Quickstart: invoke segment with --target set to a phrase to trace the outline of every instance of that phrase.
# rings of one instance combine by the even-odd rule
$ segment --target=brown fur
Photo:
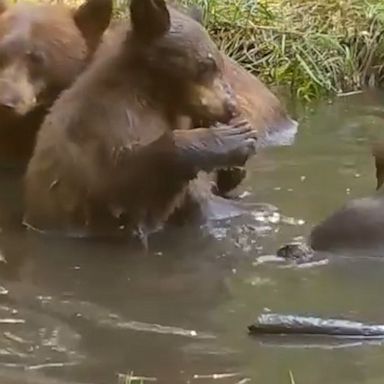
[[[236,97],[238,107],[241,113],[251,124],[254,129],[258,131],[260,138],[264,135],[272,135],[284,130],[295,124],[288,115],[284,107],[274,94],[256,77],[247,71],[232,59],[225,55],[224,62],[224,75],[226,79],[232,87]]]
[[[271,136],[278,135],[279,133],[284,134],[286,130],[294,129],[297,123],[291,119],[281,101],[256,77],[223,52],[222,51],[223,61],[223,73],[226,81],[230,84],[235,95],[238,110],[243,117],[249,121],[252,126],[259,134],[259,145]],[[203,24],[203,10],[197,6],[185,7],[178,5],[173,1],[169,1],[172,5],[198,22]],[[266,144],[272,145],[274,141],[270,141]],[[276,137],[277,142],[279,137]]]
[[[112,0],[89,0],[76,11],[62,5],[21,3],[7,7],[2,4],[0,18],[0,161],[6,165],[23,165],[29,159],[34,144],[36,131],[39,127],[47,109],[62,90],[68,87],[84,68],[101,38],[103,31],[108,25],[112,12]]]
[[[338,249],[371,249],[377,247],[383,247],[384,243],[384,199],[383,195],[384,165],[384,143],[380,142],[373,145],[372,152],[375,160],[376,176],[376,193],[371,196],[357,199],[350,200],[314,228],[310,236],[311,246],[316,250],[328,251]]]
[[[220,53],[202,27],[197,22],[185,23],[171,11],[170,16],[163,0],[131,0],[133,26],[119,44],[103,47],[93,63],[71,88],[62,94],[46,119],[39,133],[36,147],[26,174],[26,224],[35,229],[44,231],[55,230],[78,235],[104,235],[151,232],[163,226],[176,208],[182,205],[191,180],[195,178],[199,170],[210,171],[214,168],[243,164],[253,150],[255,136],[251,129],[241,124],[216,128],[180,129],[180,116],[188,116],[193,120],[227,121],[232,117],[234,107],[229,87],[222,78]]]
[[[292,136],[296,135],[296,127],[297,123],[290,118],[282,104],[274,94],[255,76],[254,76],[228,56],[223,53],[224,73],[225,78],[233,89],[236,98],[237,106],[240,115],[248,121],[258,134],[258,147],[276,145],[292,140]],[[216,192],[220,195],[225,195],[230,192],[238,186],[246,176],[246,169],[233,168],[235,169],[225,169],[216,171]]]
[[[291,119],[283,105],[277,97],[256,77],[249,72],[222,51],[223,74],[226,81],[231,86],[237,105],[237,110],[240,116],[249,122],[258,135],[258,147],[283,144],[290,142],[296,133],[297,123]],[[211,175],[210,179],[215,193],[219,195],[225,196],[241,184],[247,173],[245,167],[234,167],[229,169],[224,169],[218,170]],[[188,9],[184,7],[183,11],[190,15],[196,21],[203,23],[203,16],[200,8],[193,7]]]
[[[232,88],[236,100],[237,108],[240,117],[246,119],[253,128],[258,134],[258,147],[264,147],[276,145],[285,145],[292,142],[297,130],[297,123],[290,118],[284,106],[276,96],[255,76],[249,72],[222,51],[223,61],[223,72],[225,80],[229,83]],[[212,175],[211,174],[215,192],[220,195],[225,195],[230,192],[238,186],[246,176],[246,169],[237,167],[235,168],[219,170]],[[169,1],[173,6],[187,14],[193,19],[203,24],[203,14],[202,9],[197,6],[187,7],[181,7],[173,1]]]
[[[231,86],[235,95],[238,111],[241,117],[246,119],[258,134],[258,146],[266,146],[278,144],[282,141],[284,142],[286,135],[291,141],[291,136],[296,134],[296,122],[292,121],[283,106],[277,98],[258,78],[254,76],[229,57],[223,53],[224,75],[225,78]],[[246,168],[236,168],[217,170],[213,176],[215,188],[214,189],[217,194],[225,196],[237,187],[243,180],[246,176]],[[283,141],[280,137],[284,137]]]
[[[297,123],[290,118],[281,102],[262,82],[222,52],[221,68],[225,80],[231,87],[232,96],[235,100],[237,113],[248,122],[258,134],[258,146],[278,145],[295,135]],[[242,167],[217,170],[208,178],[216,194],[225,196],[239,185],[246,176],[246,169]],[[201,10],[195,7],[191,8],[181,7],[174,1],[168,1],[172,6],[173,19],[177,18],[179,22],[187,26],[192,20],[202,23]],[[106,45],[105,43],[103,49],[116,49],[117,43],[122,41],[125,32],[129,25],[118,23],[107,32]],[[186,119],[182,122],[181,127],[200,125],[203,122],[191,122]],[[203,125],[208,125],[215,122],[204,120]],[[214,103],[211,94],[210,105]]]

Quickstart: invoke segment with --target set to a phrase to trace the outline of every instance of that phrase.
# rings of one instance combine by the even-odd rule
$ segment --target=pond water
[[[381,136],[384,128],[384,95],[377,92],[343,98],[296,110],[301,123],[296,143],[290,147],[273,148],[262,152],[250,162],[248,178],[243,188],[246,201],[268,203],[278,208],[279,214],[255,215],[220,225],[202,233],[195,230],[181,230],[151,244],[151,253],[146,255],[121,243],[43,239],[19,229],[16,218],[21,205],[17,194],[18,176],[9,172],[1,176],[0,232],[0,380],[1,384],[42,383],[82,383],[105,384],[119,383],[118,375],[133,371],[135,375],[156,378],[158,383],[253,383],[274,384],[290,383],[290,370],[297,384],[349,383],[382,383],[384,379],[384,345],[380,343],[332,343],[328,341],[293,338],[254,338],[247,335],[247,326],[263,311],[330,316],[384,323],[383,291],[384,287],[384,258],[361,255],[331,255],[328,265],[304,269],[284,268],[275,264],[256,264],[257,256],[271,254],[283,243],[308,234],[312,226],[349,198],[368,195],[375,187],[373,162],[369,152],[370,141]]]

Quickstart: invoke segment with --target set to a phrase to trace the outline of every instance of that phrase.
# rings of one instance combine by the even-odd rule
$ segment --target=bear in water
[[[104,50],[70,88],[62,93],[41,127],[34,152],[27,169],[25,181],[25,225],[42,232],[58,232],[76,236],[97,236],[138,234],[141,238],[163,227],[177,207],[183,204],[189,185],[199,171],[210,172],[216,168],[242,165],[255,150],[256,133],[244,122],[235,120],[231,125],[219,124],[210,128],[180,129],[179,116],[186,116],[193,121],[229,121],[234,115],[234,105],[229,87],[222,78],[222,57],[202,26],[196,22],[186,24],[176,19],[163,0],[132,0],[130,5],[131,25],[118,49]]]
[[[297,122],[290,117],[281,101],[256,77],[223,52],[221,52],[223,60],[222,61],[223,66],[222,70],[225,79],[232,88],[240,115],[248,121],[254,130],[258,132],[257,148],[292,144],[297,132]],[[215,193],[225,196],[237,187],[243,180],[246,176],[246,171],[245,167],[233,167],[228,169],[221,169],[214,172],[212,179]],[[195,20],[203,24],[203,13],[201,8],[197,6],[183,7],[172,3],[173,6],[187,14]],[[185,22],[189,22],[186,18]]]
[[[48,109],[61,91],[69,86],[84,68],[90,59],[111,19],[112,13],[112,0],[88,0],[75,11],[63,5],[23,3],[7,6],[1,1],[0,7],[0,165],[21,167],[26,166],[32,153],[36,134]]]
[[[342,249],[366,249],[380,247],[384,246],[384,198],[383,193],[384,171],[384,143],[378,143],[373,148],[373,153],[375,160],[377,185],[376,192],[373,196],[351,200],[315,227],[310,234],[310,243],[313,249],[320,251],[326,251]]]
[[[236,99],[240,115],[248,121],[252,127],[258,134],[258,148],[271,146],[292,144],[297,131],[297,122],[291,119],[283,105],[279,100],[259,79],[229,57],[223,54],[224,71],[224,77],[232,88]],[[246,171],[245,167],[235,167],[227,169],[217,170],[215,179],[216,183],[216,190],[219,195],[226,195],[238,186],[246,176]]]
[[[220,60],[221,68],[225,81],[230,85],[239,115],[249,122],[258,135],[258,147],[263,147],[292,144],[297,131],[297,122],[291,119],[282,103],[262,82],[223,52],[219,52],[223,58]],[[246,169],[242,167],[233,167],[217,170],[208,177],[204,176],[204,183],[209,179],[213,187],[213,191],[220,196],[226,196],[242,182],[246,175]],[[186,30],[189,24],[193,25],[197,22],[203,25],[202,9],[196,6],[188,7],[182,6],[174,1],[169,1],[172,19],[183,25]],[[106,37],[104,47],[109,46],[108,49],[117,49],[117,41],[123,42],[126,30],[130,28],[129,19],[122,22],[118,21],[113,27],[109,29]],[[205,121],[197,121],[197,126],[206,126],[213,122]],[[184,119],[184,126],[193,127],[193,122]]]

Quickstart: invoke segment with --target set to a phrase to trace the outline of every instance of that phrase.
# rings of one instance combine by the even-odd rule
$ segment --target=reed
[[[380,0],[184,0],[177,0],[186,5],[200,6],[204,13],[204,23],[212,37],[220,48],[269,85],[287,89],[291,97],[307,100],[317,99],[326,96],[358,91],[368,87],[379,87],[384,81],[384,1]],[[117,18],[127,13],[129,0],[115,0]],[[38,0],[36,1],[63,2],[73,5],[81,3],[83,0]]]
[[[232,57],[268,84],[286,87],[294,97],[309,100],[332,94],[341,94],[360,90],[366,87],[376,87],[381,85],[384,75],[383,69],[384,59],[384,2],[377,0],[330,0],[324,1],[310,0],[181,0],[188,5],[199,5],[204,11],[205,25],[218,45]]]

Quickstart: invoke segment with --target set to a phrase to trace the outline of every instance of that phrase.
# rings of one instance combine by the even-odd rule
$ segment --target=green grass
[[[285,89],[295,98],[310,100],[337,94],[343,94],[381,85],[384,79],[384,0],[177,0],[187,5],[199,5],[204,11],[205,26],[220,48],[268,84]],[[117,16],[126,12],[129,0],[115,0]],[[39,1],[61,1],[71,4],[79,4],[84,0],[35,0]]]
[[[289,372],[290,384],[296,384],[294,377],[294,376],[291,370]]]
[[[205,12],[205,24],[217,44],[231,56],[270,85],[287,87],[293,96],[308,100],[331,94],[340,94],[380,85],[383,79],[384,49],[384,2],[379,0],[375,1],[355,0],[258,0],[183,0],[184,4],[201,6]]]

